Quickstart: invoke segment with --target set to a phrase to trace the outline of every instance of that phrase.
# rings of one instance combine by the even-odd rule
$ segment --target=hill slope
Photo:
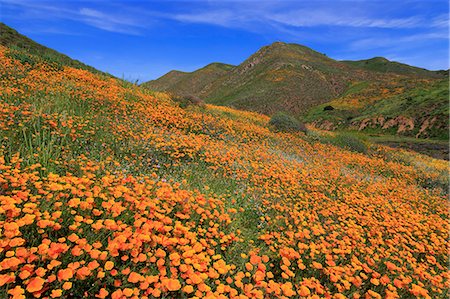
[[[389,60],[383,57],[374,57],[374,58],[363,60],[354,61],[346,60],[340,62],[342,62],[355,67],[372,71],[380,72],[385,73],[393,73],[401,75],[414,76],[425,78],[442,78],[442,74],[438,71],[431,71],[424,69],[393,61],[389,61]]]
[[[286,111],[297,116],[305,113],[308,109],[327,102],[342,95],[353,84],[360,81],[383,82],[387,79],[395,79],[400,76],[414,79],[427,78],[443,78],[442,74],[394,62],[381,58],[376,58],[364,61],[337,61],[330,58],[309,48],[300,45],[277,42],[262,48],[242,63],[234,68],[230,67],[211,76],[199,75],[204,69],[180,76],[175,80],[172,72],[156,80],[145,83],[142,86],[157,90],[196,95],[211,103],[269,114],[279,111]]]
[[[77,60],[72,59],[68,56],[51,49],[40,44],[19,33],[12,28],[1,22],[0,23],[0,45],[10,48],[24,50],[28,53],[36,55],[42,58],[48,63],[56,64],[62,66],[68,66],[76,68],[88,70],[95,73],[101,73],[110,76],[110,75],[100,71]],[[16,59],[22,59],[19,57],[21,52],[9,51],[10,55],[16,55]],[[30,56],[21,58],[29,60],[26,62],[32,63]]]
[[[449,278],[448,261],[448,163],[412,153],[373,146],[365,155],[318,142],[318,131],[310,135],[272,132],[267,116],[210,105],[182,108],[165,94],[145,90],[126,82],[70,67],[60,68],[40,57],[22,52],[38,63],[32,65],[10,55],[10,49],[0,47],[0,298],[47,297],[78,298],[300,298],[388,297],[395,298],[425,297],[447,298]]]
[[[172,72],[156,80],[143,84],[143,86],[159,90],[170,91],[176,93],[187,93],[197,95],[211,103],[223,105],[270,114],[281,109],[297,114],[306,109],[321,103],[339,95],[354,78],[364,77],[364,71],[360,71],[331,59],[306,47],[294,44],[288,44],[277,42],[262,48],[237,67],[228,67],[218,74],[211,76],[198,76],[197,73],[203,73],[205,68],[187,75],[179,76],[179,81],[174,82]],[[207,78],[200,88],[196,88],[198,81]]]
[[[150,81],[142,84],[142,86],[153,90],[167,91],[183,95],[193,95],[202,96],[209,91],[211,83],[228,73],[234,66],[220,63],[212,63],[200,69],[190,73],[175,71],[170,72],[156,80]]]
[[[448,140],[449,120],[449,88],[448,79],[404,79],[387,80],[378,82],[360,82],[353,85],[343,96],[313,108],[304,116],[304,120],[320,128],[329,130],[340,129],[348,129],[371,132],[372,133],[397,134],[419,138],[435,138]],[[333,107],[332,111],[325,109],[325,107]]]

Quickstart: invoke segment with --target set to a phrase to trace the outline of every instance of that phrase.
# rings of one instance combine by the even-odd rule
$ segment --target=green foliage
[[[183,108],[183,109],[193,105],[194,106],[204,107],[205,106],[205,102],[200,98],[196,96],[192,95],[177,95],[173,97],[172,96],[172,100],[178,103],[181,108]]]
[[[151,90],[172,92],[178,94],[203,95],[202,91],[209,86],[216,80],[222,77],[233,69],[233,65],[218,63],[213,63],[193,72],[183,72],[174,70],[155,80],[144,82],[141,86]]]
[[[377,72],[388,73],[388,72],[393,73],[404,75],[410,75],[420,77],[436,77],[434,78],[442,77],[442,73],[431,71],[421,68],[411,66],[401,63],[389,60],[383,57],[375,57],[370,59],[365,60],[353,61],[341,61],[347,64],[355,67],[363,69]]]
[[[270,124],[276,131],[287,132],[302,132],[306,133],[307,131],[305,125],[299,121],[295,118],[282,112],[278,112],[272,116],[269,122],[269,126]]]
[[[341,132],[336,134],[333,136],[329,135],[325,136],[320,136],[319,141],[323,143],[328,143],[352,151],[367,154],[369,150],[367,144],[359,137],[354,134],[347,132]]]
[[[346,148],[352,151],[358,152],[361,153],[366,153],[368,152],[368,148],[367,146],[362,140],[355,136],[351,134],[347,133],[340,133],[335,135],[335,137],[332,143],[343,148]]]

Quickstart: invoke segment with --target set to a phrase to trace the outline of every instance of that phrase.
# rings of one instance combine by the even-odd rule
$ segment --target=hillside
[[[24,50],[30,53],[38,56],[47,62],[61,66],[67,66],[90,71],[95,73],[99,73],[110,76],[110,75],[100,71],[77,60],[72,59],[66,55],[44,46],[19,33],[12,28],[1,22],[0,23],[0,45],[13,49]],[[10,55],[14,55],[16,59],[30,59],[30,57],[20,57],[21,53],[20,51],[10,51]],[[34,63],[30,60],[23,62]]]
[[[352,61],[349,60],[341,61],[342,62],[355,67],[371,71],[379,72],[384,73],[392,73],[401,75],[421,77],[424,78],[442,78],[442,74],[438,71],[431,71],[424,69],[393,61],[389,61],[389,60],[383,57],[375,57],[373,58],[364,60]]]
[[[0,298],[239,298],[448,298],[449,274],[448,267],[448,163],[410,152],[369,145],[364,154],[323,142],[340,136],[316,131],[307,133],[275,133],[269,125],[268,116],[211,105],[182,108],[166,94],[147,90],[123,81],[71,67],[61,68],[36,55],[0,46]],[[256,69],[258,56],[247,62]],[[309,61],[316,71],[321,63]],[[242,73],[253,70],[238,68]]]
[[[210,103],[259,112],[270,115],[278,111],[286,111],[297,116],[302,115],[311,108],[330,101],[343,95],[352,84],[363,81],[383,83],[387,80],[394,80],[398,77],[416,79],[443,78],[442,74],[378,58],[362,61],[337,61],[330,58],[305,46],[277,42],[262,48],[242,63],[234,68],[230,67],[212,75],[201,75],[208,67],[189,74],[177,75],[175,81],[174,73],[170,72],[159,79],[145,83],[141,86],[160,91],[169,91],[176,94],[191,94],[201,97]]]
[[[434,138],[448,140],[449,122],[449,108],[448,104],[449,94],[449,88],[448,79],[404,79],[386,80],[382,82],[360,82],[353,85],[343,96],[313,108],[304,116],[304,120],[311,123],[315,126],[326,130],[349,129],[372,133],[394,134],[422,138]],[[328,110],[324,107],[334,107]]]
[[[177,71],[172,71],[163,76],[159,79],[143,83],[141,86],[154,90],[166,91],[182,95],[195,95],[203,97],[205,93],[207,93],[212,83],[228,73],[235,66],[219,63],[212,63],[200,69],[190,73]]]
[[[364,71],[359,71],[329,58],[322,54],[300,45],[277,42],[261,49],[239,65],[233,68],[229,67],[217,76],[208,76],[208,81],[203,84],[202,89],[196,88],[199,76],[192,76],[203,69],[179,78],[184,87],[180,87],[181,84],[173,84],[171,72],[156,80],[143,84],[143,86],[162,91],[168,91],[180,94],[186,93],[196,95],[211,103],[270,114],[276,111],[283,110],[297,114],[306,109],[331,99],[340,94],[353,79],[365,77]]]

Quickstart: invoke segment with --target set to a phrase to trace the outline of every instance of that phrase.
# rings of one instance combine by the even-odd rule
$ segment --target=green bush
[[[302,132],[306,133],[308,131],[307,130],[304,124],[299,121],[295,118],[282,112],[278,112],[272,116],[269,122],[269,126],[270,124],[276,131],[287,132]]]
[[[353,151],[366,154],[368,152],[368,148],[366,144],[366,143],[357,137],[351,134],[347,133],[338,133],[332,138],[330,138],[330,143],[331,143],[337,146]]]
[[[179,105],[181,108],[185,108],[192,105],[196,106],[203,107],[205,106],[205,102],[200,98],[196,96],[192,95],[176,95],[172,97],[172,100],[179,103]]]

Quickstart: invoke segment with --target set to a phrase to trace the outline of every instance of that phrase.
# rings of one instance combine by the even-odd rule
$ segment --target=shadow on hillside
[[[393,148],[401,148],[410,150],[436,158],[436,159],[449,160],[449,144],[434,143],[414,142],[415,143],[409,142],[404,142],[384,141],[376,142]]]

